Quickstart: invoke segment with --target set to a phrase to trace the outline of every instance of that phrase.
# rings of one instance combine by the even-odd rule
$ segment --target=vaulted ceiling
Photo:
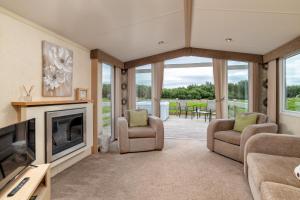
[[[5,8],[78,43],[90,49],[100,49],[124,61],[130,60],[185,47],[187,33],[185,27],[185,18],[187,10],[184,5],[184,0],[0,0],[0,5]],[[300,35],[300,0],[294,0],[221,0],[192,0],[191,19],[190,46],[201,48],[259,54],[264,54]],[[232,38],[233,42],[227,43],[224,38]],[[164,41],[161,45],[157,43]]]

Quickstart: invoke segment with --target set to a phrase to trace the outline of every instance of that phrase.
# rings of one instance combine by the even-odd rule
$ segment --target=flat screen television
[[[5,127],[0,129],[0,191],[12,180],[19,174],[28,166],[35,160],[35,119],[32,119],[25,121]]]

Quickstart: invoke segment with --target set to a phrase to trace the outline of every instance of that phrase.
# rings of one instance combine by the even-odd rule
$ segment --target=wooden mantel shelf
[[[27,102],[23,101],[19,102],[11,102],[11,105],[17,107],[26,107],[41,106],[58,105],[75,104],[79,104],[92,102],[89,100],[61,100],[59,101],[35,101]]]

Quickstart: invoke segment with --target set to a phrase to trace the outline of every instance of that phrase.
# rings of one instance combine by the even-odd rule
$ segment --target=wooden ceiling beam
[[[298,36],[298,37],[287,43],[279,47],[264,55],[263,58],[264,63],[267,63],[273,60],[277,60],[276,59],[288,56],[288,55],[300,50],[300,36]]]
[[[181,48],[183,49],[179,49],[163,53],[150,56],[130,61],[124,63],[124,67],[127,68],[139,66],[147,64],[150,64],[167,60],[179,57],[186,56],[195,56],[213,58],[229,60],[243,61],[248,62],[263,63],[263,55],[234,52],[226,51],[215,50],[196,48]]]
[[[183,56],[187,56],[191,54],[190,53],[191,49],[189,48],[181,48],[183,49],[179,49],[163,53],[150,56],[130,61],[124,63],[125,68],[127,68],[139,66],[143,65],[148,64],[159,62]]]
[[[248,62],[263,63],[263,55],[245,53],[235,52],[229,51],[215,50],[199,48],[191,48],[191,56],[207,57],[212,58],[222,59],[229,60],[243,61]]]
[[[185,47],[191,47],[191,40],[192,18],[192,10],[193,0],[184,0],[184,15],[185,31]]]
[[[90,54],[90,58],[93,59],[98,59],[98,62],[102,62],[108,64],[118,67],[122,69],[124,68],[124,63],[120,60],[110,55],[99,49],[93,49],[95,50],[91,50]]]

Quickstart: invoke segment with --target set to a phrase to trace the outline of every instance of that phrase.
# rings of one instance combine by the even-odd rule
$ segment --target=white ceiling
[[[184,47],[185,43],[184,32],[184,7],[183,0],[0,0],[0,5],[32,21],[91,49],[98,48],[124,61],[135,59]],[[191,46],[193,47],[261,54],[265,53],[300,35],[300,0],[194,0],[192,22],[192,35]],[[228,37],[234,38],[232,43],[226,43],[224,39]],[[160,40],[166,41],[163,45],[157,45]]]
[[[233,51],[260,54],[264,54],[293,39],[300,35],[300,0],[225,0],[221,1],[217,0],[194,0],[192,23],[192,37],[191,46],[195,47]],[[233,38],[233,43],[227,43],[224,38]]]

